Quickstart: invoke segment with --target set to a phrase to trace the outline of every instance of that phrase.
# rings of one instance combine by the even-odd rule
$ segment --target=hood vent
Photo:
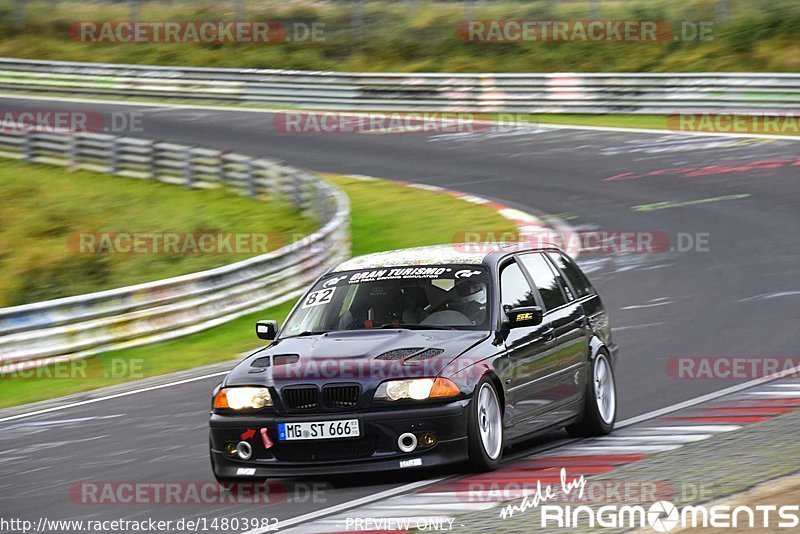
[[[407,348],[395,349],[384,353],[376,357],[376,359],[381,360],[399,360],[407,357],[419,352],[424,349],[420,347],[415,348]]]
[[[414,363],[430,359],[440,355],[440,354],[444,353],[444,349],[434,348],[429,348],[412,356],[405,360],[405,363]]]
[[[295,354],[283,354],[279,355],[273,355],[273,364],[276,366],[292,364],[299,362],[299,355]]]
[[[251,363],[251,367],[261,369],[267,368],[271,365],[269,356],[265,356],[256,359]]]

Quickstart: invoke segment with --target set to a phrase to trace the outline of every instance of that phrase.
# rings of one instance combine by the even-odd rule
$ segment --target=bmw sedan
[[[275,476],[318,475],[417,468],[461,461],[470,471],[496,469],[507,445],[564,426],[574,436],[604,435],[613,429],[617,411],[614,371],[617,348],[612,342],[608,318],[601,298],[572,258],[556,248],[526,248],[519,245],[444,245],[379,253],[346,260],[321,277],[298,302],[281,328],[275,321],[259,321],[256,335],[271,342],[239,363],[213,392],[210,420],[210,447],[213,472],[220,482],[253,481]]]

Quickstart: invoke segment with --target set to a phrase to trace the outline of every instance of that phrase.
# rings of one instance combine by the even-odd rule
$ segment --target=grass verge
[[[223,361],[260,345],[253,328],[255,320],[263,318],[285,319],[293,303],[289,303],[243,317],[213,329],[172,341],[104,353],[86,361],[64,366],[52,366],[25,373],[0,377],[0,408],[42,400]],[[515,226],[488,207],[473,204],[439,193],[412,188],[381,180],[365,181],[341,176],[325,175],[346,192],[351,199],[353,254],[361,254],[399,248],[451,242],[455,236],[466,231],[514,233]]]
[[[125,286],[208,269],[235,262],[282,246],[296,234],[309,235],[319,224],[302,216],[289,203],[272,199],[246,198],[225,190],[187,190],[178,186],[143,180],[116,178],[89,172],[68,172],[61,168],[0,159],[0,272],[0,308]],[[207,238],[213,239],[221,245],[211,254],[196,253],[199,243],[210,243]],[[95,253],[107,245],[114,246],[116,253]],[[168,249],[156,244],[168,238],[175,240]],[[125,253],[134,246],[133,236],[140,238],[135,252]],[[240,241],[237,246],[237,236],[256,238]]]

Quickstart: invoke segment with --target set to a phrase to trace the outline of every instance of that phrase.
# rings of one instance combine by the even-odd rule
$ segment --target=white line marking
[[[699,425],[697,426],[670,426],[648,427],[633,429],[628,432],[642,432],[646,431],[663,432],[697,432],[701,433],[712,432],[728,432],[737,430],[742,427],[738,425]]]
[[[675,445],[651,446],[636,445],[634,446],[610,446],[604,445],[592,446],[570,447],[558,450],[559,455],[567,454],[574,455],[593,455],[599,452],[609,455],[620,453],[628,454],[633,453],[651,453],[671,451],[682,447],[679,443]]]
[[[35,95],[20,95],[9,93],[0,93],[0,98],[13,99],[69,102],[95,104],[102,104],[137,107],[166,108],[184,110],[231,111],[254,113],[269,113],[273,114],[291,112],[311,113],[322,111],[352,115],[354,117],[369,117],[367,113],[336,110],[288,109],[278,109],[274,108],[266,109],[228,106],[222,105],[174,104],[167,103],[124,100],[92,99]],[[752,139],[752,138],[800,141],[800,136],[785,136],[766,134],[750,134],[711,132],[696,132],[635,128],[571,125],[551,123],[541,123],[531,122],[529,126],[535,126],[542,129],[559,130],[557,129],[609,132],[636,133],[700,137],[719,137]],[[495,121],[481,120],[473,124],[494,124]]]
[[[636,442],[644,443],[648,442],[671,443],[689,443],[704,440],[713,437],[713,434],[697,434],[675,435],[651,434],[653,435],[623,436],[608,436],[593,439],[593,443]]]
[[[175,386],[193,382],[224,375],[229,371],[224,371],[163,384],[148,387],[124,392],[107,396],[67,404],[44,409],[26,413],[19,414],[3,418],[0,418],[0,423],[6,422],[53,412],[100,402],[136,394]]]
[[[441,477],[443,478],[432,479],[414,482],[393,488],[374,494],[336,505],[282,521],[264,528],[253,529],[242,534],[260,534],[265,532],[278,531],[305,522],[357,507],[363,504],[369,504],[382,499],[390,497],[422,487],[442,481],[449,477]]]

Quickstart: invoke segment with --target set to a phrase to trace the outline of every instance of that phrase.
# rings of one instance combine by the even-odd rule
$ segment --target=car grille
[[[270,451],[277,460],[288,461],[328,461],[363,458],[371,456],[377,451],[378,436],[366,436],[358,439],[334,440],[317,443],[305,442],[277,443]]]
[[[296,410],[312,410],[319,407],[319,391],[317,387],[313,386],[308,386],[304,387],[298,387],[284,388],[281,392],[284,403],[289,409]]]
[[[360,397],[361,389],[359,385],[327,385],[323,387],[323,398],[325,406],[332,409],[340,409],[353,408],[358,406]]]

